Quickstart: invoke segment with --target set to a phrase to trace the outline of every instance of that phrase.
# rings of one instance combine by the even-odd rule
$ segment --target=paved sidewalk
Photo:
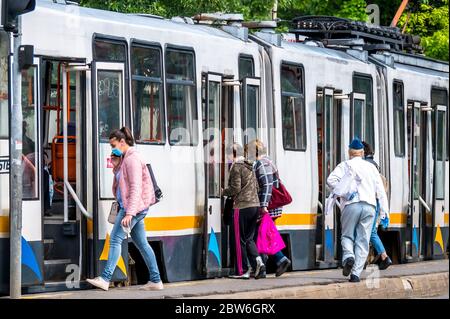
[[[377,272],[372,268],[363,272],[361,279],[365,279],[369,274],[369,279],[356,284],[350,283],[342,275],[342,269],[289,272],[278,278],[270,274],[266,279],[254,280],[244,280],[224,278],[166,284],[164,291],[142,291],[136,286],[117,288],[112,288],[107,292],[97,289],[25,295],[24,298],[85,299],[123,299],[130,298],[134,299],[189,298],[320,298],[353,298],[348,293],[354,293],[363,298],[368,288],[368,282],[373,283],[373,279]],[[448,284],[449,260],[440,260],[390,266],[388,270],[379,272],[381,290],[377,289],[378,295],[366,295],[366,297],[384,298],[409,298],[418,296],[408,292],[403,296],[393,294],[393,289],[412,291],[420,288],[419,296],[425,297],[444,295],[443,289],[448,290]],[[391,293],[389,294],[384,293],[383,289]],[[334,290],[334,294],[329,292]]]

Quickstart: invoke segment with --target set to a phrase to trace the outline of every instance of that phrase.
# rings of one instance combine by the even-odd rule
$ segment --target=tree
[[[421,44],[424,49],[425,55],[432,58],[449,61],[449,23],[448,16],[449,12],[448,7],[448,0],[441,1],[422,1],[411,15],[405,29],[406,33],[421,35]],[[404,13],[399,22],[399,27],[404,28],[407,18],[407,13]]]

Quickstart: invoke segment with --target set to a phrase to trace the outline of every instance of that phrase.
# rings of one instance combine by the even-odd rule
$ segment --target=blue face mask
[[[116,148],[114,148],[113,147],[112,152],[115,156],[120,157],[124,154],[123,153],[120,149]]]

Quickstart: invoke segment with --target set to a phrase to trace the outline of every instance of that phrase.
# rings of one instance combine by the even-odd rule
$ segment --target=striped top
[[[279,188],[279,181],[276,167],[268,156],[264,156],[259,160],[255,161],[254,166],[255,173],[258,181],[259,187],[258,195],[260,203],[260,207],[268,207],[271,199],[272,193],[272,188],[274,187]],[[281,216],[282,208],[278,208],[269,211],[270,217],[275,218]]]

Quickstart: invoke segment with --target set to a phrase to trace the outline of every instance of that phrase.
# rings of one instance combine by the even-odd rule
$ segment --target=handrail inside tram
[[[422,205],[426,209],[427,213],[432,213],[432,211],[428,204],[425,201],[420,195],[419,197],[419,201]]]
[[[65,178],[64,183],[65,187],[67,188],[77,205],[80,210],[88,219],[92,219],[92,214],[89,213],[83,205],[80,200],[76,194],[76,193],[68,181]]]

